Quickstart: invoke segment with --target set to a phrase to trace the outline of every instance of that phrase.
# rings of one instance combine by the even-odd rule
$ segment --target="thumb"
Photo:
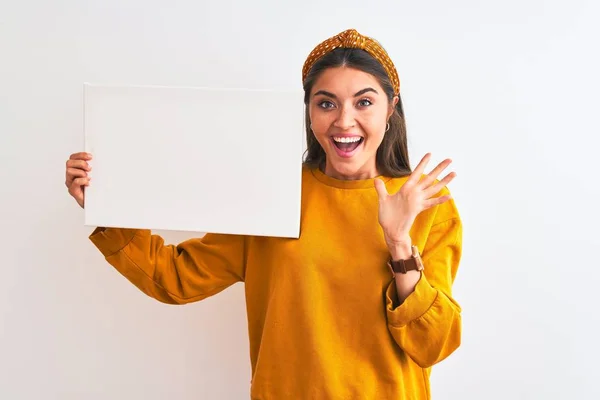
[[[375,177],[374,181],[374,185],[378,195],[379,200],[381,200],[385,199],[388,195],[387,189],[384,183],[381,179]]]

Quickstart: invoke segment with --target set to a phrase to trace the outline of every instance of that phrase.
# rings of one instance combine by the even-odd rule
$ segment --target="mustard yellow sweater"
[[[195,302],[216,294],[240,280],[245,283],[252,373],[251,398],[264,400],[343,399],[430,399],[429,379],[430,367],[448,356],[459,346],[461,338],[461,309],[453,299],[451,289],[461,257],[462,226],[454,200],[423,212],[417,217],[410,236],[421,252],[425,269],[415,291],[399,306],[395,283],[386,264],[389,255],[378,221],[378,198],[372,180],[340,181],[305,167],[303,171],[301,234],[299,239],[210,234],[175,245],[165,245],[162,238],[146,230],[98,228],[89,236],[109,263],[144,293],[162,302],[176,304]],[[408,178],[385,179],[388,191],[396,192]]]

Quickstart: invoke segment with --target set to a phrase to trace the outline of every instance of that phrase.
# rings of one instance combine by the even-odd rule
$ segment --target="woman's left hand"
[[[418,214],[427,209],[445,202],[451,199],[450,195],[434,197],[447,184],[454,179],[456,173],[452,172],[446,175],[443,179],[436,183],[434,182],[443,170],[451,163],[450,159],[444,160],[428,174],[421,179],[423,172],[431,157],[431,153],[427,153],[413,171],[404,185],[394,194],[389,194],[384,183],[379,179],[375,179],[375,186],[379,200],[379,222],[383,230],[386,243],[391,248],[404,244],[410,244],[410,238],[409,233],[413,223]]]

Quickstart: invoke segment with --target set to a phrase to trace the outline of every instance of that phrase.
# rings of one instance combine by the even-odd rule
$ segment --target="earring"
[[[388,123],[386,124],[386,128],[385,132],[387,132],[389,130],[390,126],[390,124]]]

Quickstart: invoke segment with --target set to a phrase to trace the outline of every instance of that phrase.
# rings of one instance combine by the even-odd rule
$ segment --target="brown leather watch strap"
[[[413,245],[411,249],[412,251],[412,255],[410,258],[402,260],[394,260],[390,259],[388,262],[388,265],[393,274],[398,273],[405,274],[409,271],[420,271],[424,269],[423,265],[417,246]]]
[[[420,270],[420,267],[415,257],[410,258],[405,260],[397,260],[399,261],[390,260],[390,264],[392,269],[395,273],[400,273],[404,274],[409,271],[416,270]]]

